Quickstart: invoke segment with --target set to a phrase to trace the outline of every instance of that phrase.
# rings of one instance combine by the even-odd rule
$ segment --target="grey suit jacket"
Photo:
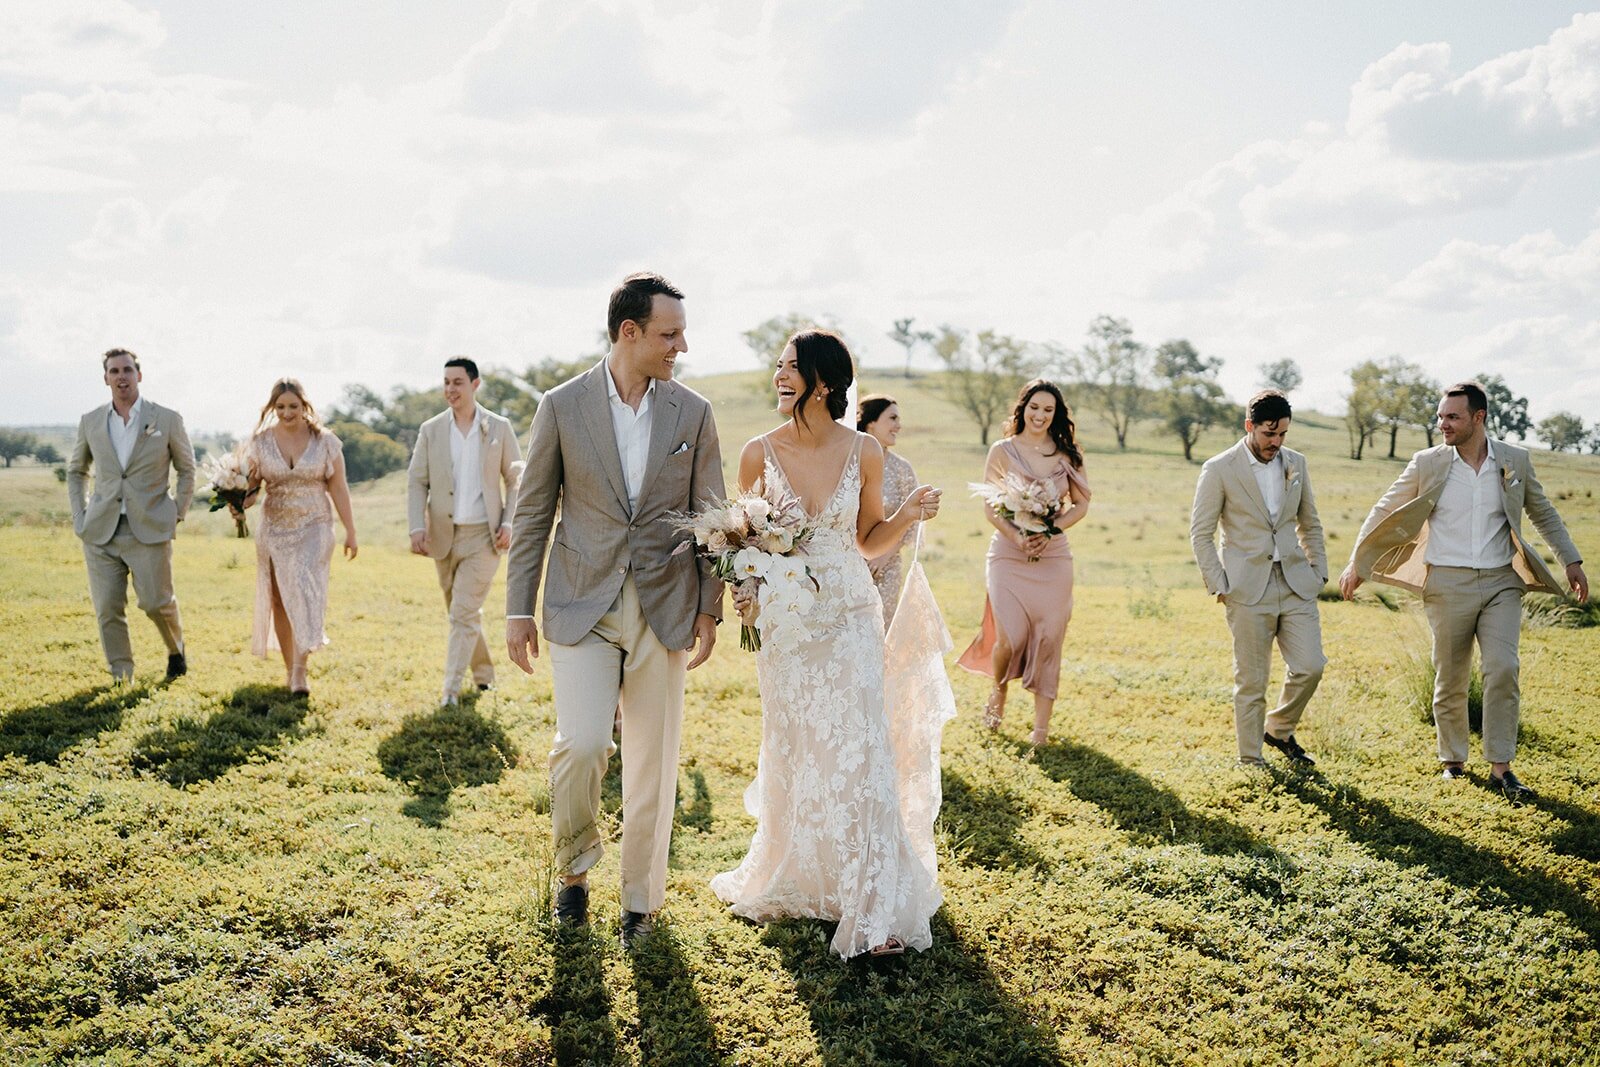
[[[140,543],[155,544],[171,540],[192,499],[197,472],[193,450],[180,414],[144,398],[141,411],[141,427],[126,469],[120,465],[106,425],[112,405],[103,405],[81,417],[68,469],[67,486],[75,534],[90,544],[103,545],[113,537],[125,501],[129,529]],[[86,500],[86,483],[93,471],[93,496]],[[176,489],[169,492],[171,471],[177,470]]]
[[[1425,551],[1429,536],[1429,519],[1443,491],[1454,456],[1453,446],[1441,445],[1415,453],[1405,469],[1370,512],[1361,528],[1350,561],[1359,577],[1421,593],[1426,576]],[[1535,475],[1528,450],[1496,439],[1491,442],[1500,468],[1503,499],[1513,545],[1513,567],[1529,589],[1561,595],[1565,589],[1522,535],[1521,521],[1524,510],[1564,567],[1582,558]]]
[[[409,531],[426,530],[431,558],[444,559],[450,554],[454,531],[454,476],[451,447],[453,413],[448,409],[422,423],[408,470],[408,513]],[[488,523],[491,535],[509,521],[507,504],[515,493],[520,463],[516,437],[510,421],[478,405],[481,478]]]
[[[653,400],[652,433],[636,512],[630,512],[622,467],[613,429],[605,377],[609,372],[605,361],[544,394],[534,418],[525,467],[519,484],[507,570],[507,615],[534,615],[540,576],[546,566],[543,619],[547,641],[574,645],[590,631],[615,600],[630,569],[649,625],[667,649],[685,649],[691,644],[693,621],[698,612],[721,619],[723,586],[692,551],[672,554],[691,535],[673,528],[668,515],[701,507],[724,496],[719,445],[711,406],[705,398],[676,381],[657,381]],[[545,560],[546,541],[552,541],[547,566]],[[559,503],[560,519],[550,536]]]
[[[1227,596],[1231,602],[1247,605],[1258,603],[1266,592],[1275,548],[1287,583],[1298,596],[1315,598],[1329,575],[1324,540],[1304,455],[1286,447],[1281,449],[1286,482],[1278,519],[1274,524],[1250,464],[1247,441],[1242,438],[1236,445],[1204,463],[1194,498],[1190,529],[1192,547],[1209,592]],[[1219,558],[1215,537],[1220,524],[1223,549]]]

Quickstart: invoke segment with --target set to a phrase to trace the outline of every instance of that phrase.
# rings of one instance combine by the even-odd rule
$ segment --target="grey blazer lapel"
[[[157,406],[146,401],[141,412],[136,438],[130,451],[128,465],[123,471],[124,476],[133,468],[148,445],[153,441],[159,441],[164,449],[166,443],[164,438],[154,438],[154,432],[160,429],[162,410]]]
[[[652,414],[651,438],[645,471],[641,482],[640,495],[641,501],[649,490],[674,446],[681,413],[681,405],[676,385],[669,381],[657,381],[654,402],[656,406]]]
[[[604,361],[588,373],[579,400],[582,422],[624,514],[631,514],[627,489],[614,432],[607,387],[601,376],[610,373]]]
[[[1284,460],[1285,482],[1279,522],[1292,521],[1297,514],[1303,494],[1303,481],[1307,476],[1306,472],[1299,467],[1295,461],[1285,455]]]

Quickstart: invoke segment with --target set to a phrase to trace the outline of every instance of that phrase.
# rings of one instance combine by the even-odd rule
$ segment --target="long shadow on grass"
[[[1067,786],[1074,795],[1107,811],[1117,827],[1140,845],[1192,844],[1211,854],[1276,855],[1276,851],[1247,829],[1225,819],[1192,812],[1175,793],[1090,747],[1059,739],[1037,747],[1035,756],[1039,767],[1048,777]]]
[[[694,985],[690,972],[670,927],[660,926],[645,941],[632,957],[635,991],[640,1020],[640,1049],[643,1063],[654,1065],[718,1065],[726,1061],[716,1046],[715,1032]]]
[[[1347,785],[1333,783],[1317,775],[1285,777],[1282,786],[1305,802],[1321,809],[1335,828],[1393,862],[1424,867],[1435,876],[1467,889],[1491,888],[1503,892],[1514,904],[1559,910],[1593,942],[1600,943],[1600,913],[1586,897],[1563,882],[1533,870],[1515,866],[1498,855],[1451,834],[1440,832],[1404,815],[1382,801],[1369,798]],[[1487,796],[1484,803],[1504,802]]]
[[[616,1060],[618,1035],[610,1016],[612,1001],[606,986],[602,964],[605,948],[599,936],[588,925],[573,927],[557,926],[553,940],[554,963],[552,987],[547,1000],[541,1006],[551,1025],[556,1063],[562,1065],[610,1064]]]
[[[1021,869],[1038,868],[1044,864],[1043,857],[1021,838],[1019,831],[1029,812],[1015,794],[1007,790],[985,786],[976,787],[955,771],[945,767],[942,771],[943,798],[939,813],[940,824],[951,836],[954,848],[975,864],[990,869]]]
[[[502,727],[481,715],[471,701],[405,717],[398,731],[381,742],[376,753],[384,774],[408,787],[415,796],[402,807],[402,812],[430,827],[438,828],[449,814],[448,799],[454,788],[497,782],[506,767],[515,762],[518,753]]]
[[[691,768],[687,772],[693,792],[693,796],[688,806],[682,805],[680,795],[678,805],[675,810],[675,825],[707,834],[712,828],[712,798],[704,773],[696,768]]]
[[[934,947],[924,952],[878,960],[867,957],[842,962],[828,947],[831,923],[820,936],[817,922],[791,919],[770,924],[762,939],[778,948],[799,997],[806,1002],[823,1063],[835,1067],[857,1067],[864,1064],[995,1065],[1059,1065],[1063,1063],[1052,1037],[1030,1022],[1024,1008],[1006,993],[989,968],[981,950],[964,941],[940,911],[932,920]]]
[[[102,685],[48,703],[12,710],[0,718],[0,756],[17,755],[31,762],[55,763],[66,750],[87,738],[120,727],[124,712],[149,696],[157,688],[149,683],[138,685]]]
[[[247,684],[228,696],[222,708],[203,722],[180,716],[171,726],[150,731],[136,742],[131,761],[133,768],[153,772],[175,787],[213,780],[238,765],[270,756],[287,740],[299,736],[308,705],[303,697],[295,697],[282,687]]]

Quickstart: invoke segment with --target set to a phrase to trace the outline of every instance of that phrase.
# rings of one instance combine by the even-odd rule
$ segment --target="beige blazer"
[[[1350,561],[1361,579],[1385,583],[1421,593],[1426,576],[1425,551],[1429,535],[1429,518],[1444,488],[1454,453],[1453,446],[1441,445],[1415,453],[1406,468],[1370,512],[1361,528]],[[1581,559],[1562,522],[1535,475],[1528,450],[1494,438],[1492,445],[1500,471],[1503,497],[1513,545],[1513,567],[1529,589],[1561,595],[1565,589],[1521,534],[1521,521],[1524,510],[1564,567]]]
[[[1258,603],[1266,593],[1275,548],[1287,583],[1300,597],[1315,598],[1328,577],[1325,545],[1304,455],[1286,447],[1281,449],[1286,484],[1277,522],[1273,522],[1250,463],[1247,440],[1241,439],[1236,445],[1204,463],[1197,485],[1191,515],[1191,544],[1208,591],[1226,596],[1231,602],[1246,605]],[[1220,525],[1222,548],[1220,557],[1215,538]]]
[[[543,616],[546,639],[559,644],[575,644],[589,632],[613,603],[631,569],[645,616],[658,639],[669,649],[685,649],[691,644],[693,620],[698,612],[721,619],[723,586],[691,551],[673,553],[690,535],[673,527],[668,517],[723,499],[724,487],[718,439],[710,402],[675,380],[655,383],[651,438],[636,512],[631,513],[609,405],[605,361],[546,393],[535,413],[525,467],[518,490],[507,570],[507,615],[534,615],[539,583],[546,566]],[[560,519],[550,536],[559,503]]]
[[[454,529],[454,481],[451,451],[452,413],[449,409],[422,423],[408,469],[408,530],[426,530],[431,558],[444,559],[451,553]],[[518,444],[510,421],[477,405],[479,419],[481,476],[486,511],[491,534],[510,521],[507,503],[514,497],[520,465]]]
[[[141,544],[158,544],[172,539],[191,502],[197,476],[193,450],[181,416],[144,398],[141,410],[141,427],[126,469],[120,465],[106,425],[112,408],[109,402],[81,417],[67,471],[67,486],[74,531],[85,542],[99,546],[111,541],[125,501],[129,529]],[[92,471],[93,493],[86,501],[86,487]],[[176,490],[170,490],[171,472],[177,471]]]

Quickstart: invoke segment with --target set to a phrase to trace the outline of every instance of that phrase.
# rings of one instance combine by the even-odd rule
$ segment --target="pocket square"
[[[688,442],[684,440],[670,455],[674,456],[688,451],[689,447]]]

